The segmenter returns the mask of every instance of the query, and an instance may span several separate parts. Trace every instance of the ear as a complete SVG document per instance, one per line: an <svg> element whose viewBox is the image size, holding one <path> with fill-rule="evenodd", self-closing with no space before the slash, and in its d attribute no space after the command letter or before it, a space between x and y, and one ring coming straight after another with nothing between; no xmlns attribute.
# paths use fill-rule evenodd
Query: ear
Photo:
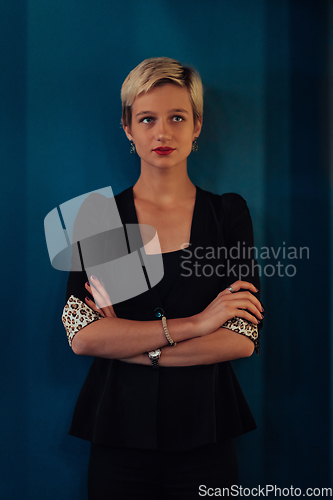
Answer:
<svg viewBox="0 0 333 500"><path fill-rule="evenodd" d="M203 117L201 116L202 117L198 118L194 127L193 138L197 138L200 134L202 126L203 121Z"/></svg>
<svg viewBox="0 0 333 500"><path fill-rule="evenodd" d="M133 141L133 138L131 134L131 130L129 126L125 125L123 125L123 128L127 137L130 141Z"/></svg>

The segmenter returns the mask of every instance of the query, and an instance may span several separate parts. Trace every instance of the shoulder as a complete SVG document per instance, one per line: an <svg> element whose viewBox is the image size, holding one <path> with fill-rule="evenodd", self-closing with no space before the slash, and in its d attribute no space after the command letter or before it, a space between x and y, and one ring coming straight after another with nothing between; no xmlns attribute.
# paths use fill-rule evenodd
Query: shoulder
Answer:
<svg viewBox="0 0 333 500"><path fill-rule="evenodd" d="M120 200L129 198L130 197L133 190L133 186L131 186L127 188L120 192L115 195L114 196L116 200Z"/></svg>
<svg viewBox="0 0 333 500"><path fill-rule="evenodd" d="M199 188L202 196L206 201L206 205L211 213L211 214L218 224L222 224L226 231L231 230L244 224L249 225L251 219L248 207L246 201L241 195L232 192L220 194L216 194Z"/></svg>
<svg viewBox="0 0 333 500"><path fill-rule="evenodd" d="M102 192L92 192L87 196L81 197L80 204L74 224L75 236L75 241L83 239L121 226L122 224L121 217L118 208L128 204L129 197L125 194L130 190L128 189L118 194L113 196L111 190Z"/></svg>
<svg viewBox="0 0 333 500"><path fill-rule="evenodd" d="M120 209L123 207L125 207L130 204L132 199L133 199L133 186L131 186L115 195L114 196L114 200L115 200L118 207Z"/></svg>
<svg viewBox="0 0 333 500"><path fill-rule="evenodd" d="M222 207L223 213L228 215L230 217L236 217L240 214L248 212L248 208L247 203L244 198L240 195L236 193L226 193L221 195L220 194L220 199Z"/></svg>
<svg viewBox="0 0 333 500"><path fill-rule="evenodd" d="M207 190L205 190L198 186L195 187L202 193L202 194L208 198L216 200L219 200L223 203L232 205L233 204L242 204L246 203L246 202L242 196L238 194L233 192L218 194L212 192Z"/></svg>
<svg viewBox="0 0 333 500"><path fill-rule="evenodd" d="M228 212L236 210L241 210L245 208L247 209L247 204L244 198L240 195L232 192L220 194L216 194L212 192L203 189L197 186L202 196L206 198L206 200L215 205L219 210L222 206L222 210Z"/></svg>
<svg viewBox="0 0 333 500"><path fill-rule="evenodd" d="M78 212L77 219L86 221L92 219L97 215L99 215L106 210L107 202L108 198L103 194L99 192L92 192L87 195L83 195L77 198L77 202Z"/></svg>
<svg viewBox="0 0 333 500"><path fill-rule="evenodd" d="M88 195L84 195L78 198L78 202L81 202L80 206L80 210L85 211L94 211L100 213L108 209L110 202L114 200L121 202L125 202L129 200L131 194L132 186L115 195L114 196L110 188L106 188L100 192L98 191L89 193Z"/></svg>
<svg viewBox="0 0 333 500"><path fill-rule="evenodd" d="M225 193L221 195L220 196L222 204L224 204L227 206L231 206L238 205L242 206L246 205L246 202L244 198L240 195L236 193L231 192L229 193Z"/></svg>

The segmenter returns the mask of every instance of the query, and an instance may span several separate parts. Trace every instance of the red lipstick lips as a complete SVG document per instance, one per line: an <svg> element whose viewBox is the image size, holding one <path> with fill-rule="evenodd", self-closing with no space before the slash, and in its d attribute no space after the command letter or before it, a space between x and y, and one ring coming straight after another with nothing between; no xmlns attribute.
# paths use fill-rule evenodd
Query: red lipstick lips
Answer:
<svg viewBox="0 0 333 500"><path fill-rule="evenodd" d="M175 149L176 148L164 147L159 147L153 150L156 153L160 155L167 155L172 153Z"/></svg>

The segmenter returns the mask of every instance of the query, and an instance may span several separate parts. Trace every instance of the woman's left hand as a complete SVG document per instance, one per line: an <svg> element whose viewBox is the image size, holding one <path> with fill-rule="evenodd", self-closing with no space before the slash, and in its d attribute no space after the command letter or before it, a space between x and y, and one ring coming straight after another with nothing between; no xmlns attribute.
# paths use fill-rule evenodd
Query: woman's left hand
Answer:
<svg viewBox="0 0 333 500"><path fill-rule="evenodd" d="M110 298L108 294L105 289L104 284L101 280L92 275L90 278L90 282L85 282L85 287L90 294L94 297L95 302L86 296L85 300L86 304L95 311L100 313L104 317L116 317Z"/></svg>

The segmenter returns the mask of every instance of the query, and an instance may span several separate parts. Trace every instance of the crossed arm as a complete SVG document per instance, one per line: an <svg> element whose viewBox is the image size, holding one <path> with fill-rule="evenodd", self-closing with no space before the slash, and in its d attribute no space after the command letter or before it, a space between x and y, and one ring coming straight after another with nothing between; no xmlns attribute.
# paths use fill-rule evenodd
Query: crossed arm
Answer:
<svg viewBox="0 0 333 500"><path fill-rule="evenodd" d="M259 323L262 318L263 309L259 301L251 292L256 293L256 288L250 283L243 281L237 281L231 285L236 293L232 294L228 289L223 291L199 314L186 318L168 319L168 328L172 339L177 343L177 347L170 346L165 336L161 321L136 321L117 318L108 296L102 284L96 279L91 276L91 284L86 283L85 287L96 301L86 298L86 304L94 311L100 313L103 318L89 324L77 332L72 341L72 349L76 354L118 359L130 363L151 365L151 362L147 355L147 351L160 348L162 352L159 362L159 366L186 366L204 364L210 364L250 356L254 348L253 342L247 337L221 327L226 321L236 316L240 317L255 324Z"/></svg>

